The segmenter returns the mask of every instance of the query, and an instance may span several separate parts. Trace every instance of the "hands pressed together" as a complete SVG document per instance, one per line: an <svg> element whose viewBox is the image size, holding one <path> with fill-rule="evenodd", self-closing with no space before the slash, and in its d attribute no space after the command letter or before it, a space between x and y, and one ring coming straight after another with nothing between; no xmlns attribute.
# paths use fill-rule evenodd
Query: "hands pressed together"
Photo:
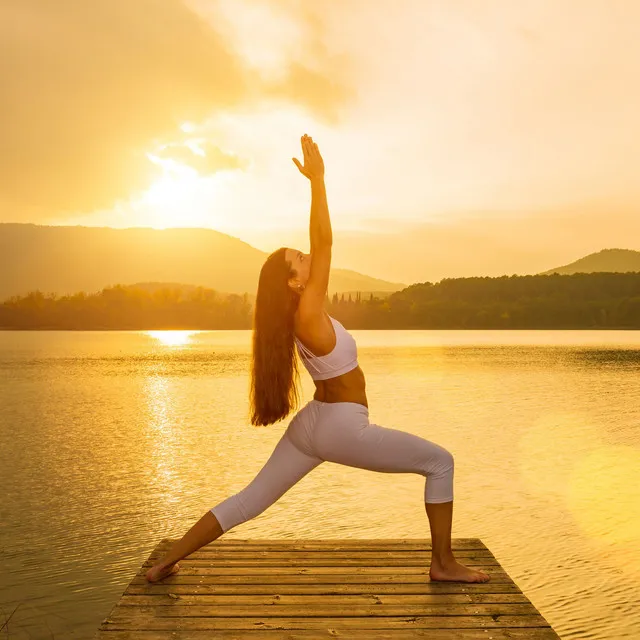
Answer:
<svg viewBox="0 0 640 640"><path fill-rule="evenodd" d="M311 137L304 134L301 138L301 143L303 154L304 165L301 165L297 158L291 158L296 165L301 173L311 181L324 178L324 164L316 143L314 143Z"/></svg>

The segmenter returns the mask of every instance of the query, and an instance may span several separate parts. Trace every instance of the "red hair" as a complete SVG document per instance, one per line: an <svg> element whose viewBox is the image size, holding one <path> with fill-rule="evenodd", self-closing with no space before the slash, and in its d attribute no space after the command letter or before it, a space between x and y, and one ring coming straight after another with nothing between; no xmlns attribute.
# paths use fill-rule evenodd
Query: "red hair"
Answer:
<svg viewBox="0 0 640 640"><path fill-rule="evenodd" d="M285 258L286 247L271 253L261 268L253 317L252 360L250 395L251 424L255 426L266 426L283 419L299 405L298 383L300 377L295 353L294 334L294 316L299 303L299 296L288 286L288 279L296 276L297 272Z"/></svg>

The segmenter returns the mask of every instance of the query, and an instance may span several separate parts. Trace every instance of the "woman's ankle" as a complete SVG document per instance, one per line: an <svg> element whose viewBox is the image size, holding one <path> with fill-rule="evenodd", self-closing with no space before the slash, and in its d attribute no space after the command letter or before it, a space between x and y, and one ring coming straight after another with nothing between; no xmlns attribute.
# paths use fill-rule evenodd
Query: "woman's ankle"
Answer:
<svg viewBox="0 0 640 640"><path fill-rule="evenodd" d="M431 559L432 563L443 567L456 561L451 549L444 551L436 551L432 549L432 554Z"/></svg>
<svg viewBox="0 0 640 640"><path fill-rule="evenodd" d="M176 564L175 560L174 562L169 562L161 561L159 564L162 570L167 569L168 569L174 566Z"/></svg>

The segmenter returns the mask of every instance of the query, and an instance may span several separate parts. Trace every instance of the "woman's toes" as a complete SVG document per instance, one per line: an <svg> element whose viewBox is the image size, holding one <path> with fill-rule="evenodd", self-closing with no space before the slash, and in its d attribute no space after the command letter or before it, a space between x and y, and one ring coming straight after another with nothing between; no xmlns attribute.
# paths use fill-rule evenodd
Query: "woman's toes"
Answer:
<svg viewBox="0 0 640 640"><path fill-rule="evenodd" d="M146 573L146 579L150 582L156 582L178 571L180 567L178 563L176 563L169 568L156 565L150 569Z"/></svg>

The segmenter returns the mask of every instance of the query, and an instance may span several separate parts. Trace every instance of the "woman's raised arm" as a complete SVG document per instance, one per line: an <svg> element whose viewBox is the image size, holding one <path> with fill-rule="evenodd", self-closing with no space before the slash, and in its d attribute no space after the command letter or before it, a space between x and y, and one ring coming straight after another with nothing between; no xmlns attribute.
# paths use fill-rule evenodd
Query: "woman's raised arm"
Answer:
<svg viewBox="0 0 640 640"><path fill-rule="evenodd" d="M311 188L310 235L310 251L312 255L318 246L332 246L332 230L329 215L324 177L324 163L319 151L317 144L313 142L312 138L305 134L301 139L301 143L304 157L304 166L301 166L297 158L292 159L302 174L310 180Z"/></svg>

